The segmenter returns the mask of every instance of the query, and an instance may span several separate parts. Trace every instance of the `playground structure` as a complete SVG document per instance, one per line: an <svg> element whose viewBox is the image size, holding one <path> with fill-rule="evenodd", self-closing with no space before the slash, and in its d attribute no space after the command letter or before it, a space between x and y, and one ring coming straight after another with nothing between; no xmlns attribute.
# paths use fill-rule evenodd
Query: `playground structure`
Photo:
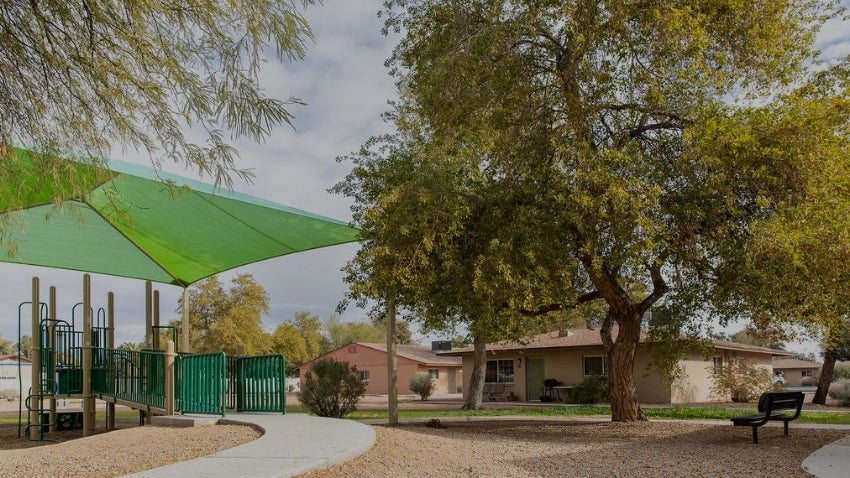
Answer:
<svg viewBox="0 0 850 478"><path fill-rule="evenodd" d="M26 395L20 393L27 410L27 423L23 434L29 440L44 440L44 433L82 427L83 437L94 433L96 400L106 401L106 431L115 429L115 404L135 408L148 423L153 415L172 415L176 413L194 413L224 415L227 409L285 413L285 361L282 355L227 357L223 352L193 354L188 351L188 307L184 307L180 353L176 353L177 333L174 327L159 325L159 293L146 281L145 338L143 350L121 350L114 347L114 294L108 292L106 309L94 310L91 304L90 275L83 276L83 300L72 308L70 322L57 318L56 287L50 286L48 303L41 302L39 278L32 279L32 300L19 305L19 343L22 311L26 304L31 307L32 345L29 356L32 361L32 386ZM58 398L81 399L82 410L57 410ZM82 330L76 328L76 311L79 305L83 311ZM19 408L19 439L23 421ZM170 333L171 338L163 342L161 336ZM189 303L184 288L183 304Z"/></svg>

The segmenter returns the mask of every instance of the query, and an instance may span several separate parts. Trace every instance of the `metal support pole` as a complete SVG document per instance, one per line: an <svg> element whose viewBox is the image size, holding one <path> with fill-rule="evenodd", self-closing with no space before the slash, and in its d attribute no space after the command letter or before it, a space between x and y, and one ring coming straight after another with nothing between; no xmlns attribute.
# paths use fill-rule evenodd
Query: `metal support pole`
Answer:
<svg viewBox="0 0 850 478"><path fill-rule="evenodd" d="M176 356L174 342L170 339L166 341L165 347L165 409L166 415L173 415L175 408L175 383L174 379L175 375L175 358Z"/></svg>
<svg viewBox="0 0 850 478"><path fill-rule="evenodd" d="M114 322L114 293L109 291L107 299L107 345L108 353L115 349L114 338L115 325ZM107 410L107 430L111 431L115 429L115 402L111 402L106 404ZM114 377L109 376L109 380L114 380Z"/></svg>
<svg viewBox="0 0 850 478"><path fill-rule="evenodd" d="M153 290L153 311L152 344L152 348L155 350L161 350L160 343L160 315L159 294L159 290Z"/></svg>
<svg viewBox="0 0 850 478"><path fill-rule="evenodd" d="M40 286L38 277L33 277L32 282L32 311L31 322L32 326L30 350L31 368L31 377L32 381L31 385L29 406L30 410L30 424L35 425L40 434L42 433L41 423L42 419L40 411L41 407L41 388L40 335L40 303L39 290Z"/></svg>
<svg viewBox="0 0 850 478"><path fill-rule="evenodd" d="M57 302L56 297L56 287L52 285L49 289L49 313L48 342L52 351L50 358L50 365L47 369L50 374L52 371L53 377L47 377L53 380L52 394L49 401L50 415L50 433L57 432L57 417L56 413L57 403L56 397L58 392L58 383L57 360L58 361L56 327L57 315L56 306Z"/></svg>
<svg viewBox="0 0 850 478"><path fill-rule="evenodd" d="M182 309L181 332L181 340L180 349L182 353L190 353L190 336L189 313L189 297L188 288L184 287L182 294Z"/></svg>
<svg viewBox="0 0 850 478"><path fill-rule="evenodd" d="M152 281L146 281L145 286L145 348L149 350L153 348L152 339Z"/></svg>
<svg viewBox="0 0 850 478"><path fill-rule="evenodd" d="M93 435L95 418L94 399L92 395L92 385L91 381L92 375L92 325L91 302L91 286L89 274L84 274L83 279L83 307L84 311L83 330L83 355L82 359L83 363L83 391L82 395L83 407L83 437Z"/></svg>

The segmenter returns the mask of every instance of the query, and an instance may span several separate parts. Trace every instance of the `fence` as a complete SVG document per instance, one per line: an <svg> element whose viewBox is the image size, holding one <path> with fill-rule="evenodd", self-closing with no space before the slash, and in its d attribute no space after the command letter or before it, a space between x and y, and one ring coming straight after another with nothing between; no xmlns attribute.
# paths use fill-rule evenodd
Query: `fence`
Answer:
<svg viewBox="0 0 850 478"><path fill-rule="evenodd" d="M216 353L192 354L179 356L176 377L176 408L184 413L225 414L226 374L226 361L224 352Z"/></svg>
<svg viewBox="0 0 850 478"><path fill-rule="evenodd" d="M235 407L237 411L285 412L286 387L285 382L285 360L282 354L270 355L244 357L237 357L229 364L233 367L230 377L231 387L235 387Z"/></svg>
<svg viewBox="0 0 850 478"><path fill-rule="evenodd" d="M141 351L106 349L94 349L93 354L92 387L93 392L123 400L147 405L159 408L165 408L166 403L165 356L161 351Z"/></svg>

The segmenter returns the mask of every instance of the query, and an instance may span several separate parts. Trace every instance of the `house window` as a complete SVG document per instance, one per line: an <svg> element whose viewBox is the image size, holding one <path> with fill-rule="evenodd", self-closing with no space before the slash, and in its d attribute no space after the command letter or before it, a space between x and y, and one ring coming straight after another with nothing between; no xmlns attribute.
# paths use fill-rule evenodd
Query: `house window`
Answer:
<svg viewBox="0 0 850 478"><path fill-rule="evenodd" d="M513 383L514 379L514 360L509 359L507 360L488 360L486 366L485 383Z"/></svg>
<svg viewBox="0 0 850 478"><path fill-rule="evenodd" d="M438 380L439 378L439 369L428 369L428 372L430 379L434 380Z"/></svg>
<svg viewBox="0 0 850 478"><path fill-rule="evenodd" d="M585 377L593 375L602 376L606 375L609 367L605 356L583 356L583 368Z"/></svg>
<svg viewBox="0 0 850 478"><path fill-rule="evenodd" d="M359 377L361 382L369 382L369 370L363 370L359 371Z"/></svg>
<svg viewBox="0 0 850 478"><path fill-rule="evenodd" d="M347 349L348 353L354 354L352 353L357 353L357 347L355 346L349 346Z"/></svg>
<svg viewBox="0 0 850 478"><path fill-rule="evenodd" d="M722 370L723 366L723 358L719 356L715 356L714 358L713 356L713 367L714 371L718 371Z"/></svg>
<svg viewBox="0 0 850 478"><path fill-rule="evenodd" d="M813 377L813 374L811 370L802 370L801 373L803 378L809 377Z"/></svg>

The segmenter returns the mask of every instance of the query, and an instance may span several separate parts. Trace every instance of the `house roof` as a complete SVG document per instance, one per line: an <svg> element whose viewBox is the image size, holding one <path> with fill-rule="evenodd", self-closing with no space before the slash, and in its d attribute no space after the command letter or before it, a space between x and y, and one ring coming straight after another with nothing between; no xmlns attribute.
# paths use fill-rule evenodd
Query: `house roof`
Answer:
<svg viewBox="0 0 850 478"><path fill-rule="evenodd" d="M396 345L396 353L397 357L401 357L418 362L426 366L438 366L461 367L461 358L453 356L441 356L432 351L429 347L417 345L399 345ZM310 365L319 360L334 352L355 344L373 349L385 353L387 352L386 344L378 343L351 342L312 360L301 366Z"/></svg>
<svg viewBox="0 0 850 478"><path fill-rule="evenodd" d="M456 356L446 356L438 355L428 347L417 345L399 345L396 345L396 355L428 365L457 366L461 366L461 358ZM367 343L355 342L359 345L369 347L386 353L387 349L386 344L378 343Z"/></svg>
<svg viewBox="0 0 850 478"><path fill-rule="evenodd" d="M532 337L525 341L505 341L486 345L488 351L526 350L533 349L597 346L603 346L598 328L578 328L562 331L549 332ZM714 347L720 349L766 353L773 355L794 355L789 352L752 345L712 340ZM473 347L464 347L449 351L441 352L438 355L461 355L473 353ZM642 331L640 340L642 344L649 340L649 335Z"/></svg>
<svg viewBox="0 0 850 478"><path fill-rule="evenodd" d="M802 360L791 358L793 359L774 359L773 364L773 369L817 369L822 367L821 363Z"/></svg>
<svg viewBox="0 0 850 478"><path fill-rule="evenodd" d="M8 354L4 355L0 355L0 361L9 360L17 362L19 358L21 363L30 363L33 361L32 360L24 356L20 356L17 354Z"/></svg>

